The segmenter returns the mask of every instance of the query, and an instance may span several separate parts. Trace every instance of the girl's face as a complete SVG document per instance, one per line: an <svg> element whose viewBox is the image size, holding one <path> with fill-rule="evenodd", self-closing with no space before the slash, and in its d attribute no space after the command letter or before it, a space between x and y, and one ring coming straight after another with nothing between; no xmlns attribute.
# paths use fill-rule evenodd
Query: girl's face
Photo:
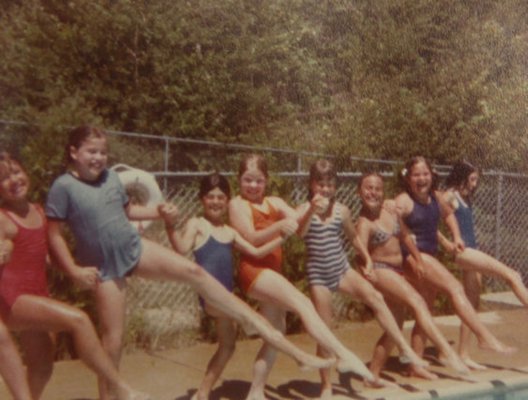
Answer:
<svg viewBox="0 0 528 400"><path fill-rule="evenodd" d="M368 208L371 212L375 212L380 210L383 204L384 196L383 184L383 180L379 176L375 175L371 175L364 178L359 189L359 195L364 207Z"/></svg>
<svg viewBox="0 0 528 400"><path fill-rule="evenodd" d="M429 197L433 179L432 174L429 168L425 162L420 161L410 168L409 174L407 179L410 189L412 193L416 198L425 199Z"/></svg>
<svg viewBox="0 0 528 400"><path fill-rule="evenodd" d="M479 175L477 171L475 171L469 175L465 185L462 186L459 191L462 196L465 197L470 197L475 191L477 187L478 183Z"/></svg>
<svg viewBox="0 0 528 400"><path fill-rule="evenodd" d="M98 137L90 136L84 140L78 148L74 147L70 147L70 154L75 171L81 179L88 181L93 181L97 180L101 173L106 169L108 156L107 153L107 142L106 137Z"/></svg>
<svg viewBox="0 0 528 400"><path fill-rule="evenodd" d="M336 180L332 178L324 178L320 180L315 180L310 183L310 188L313 195L319 194L320 195L327 198L332 199L334 198L336 191Z"/></svg>
<svg viewBox="0 0 528 400"><path fill-rule="evenodd" d="M29 190L29 179L26 173L20 165L16 162L12 162L7 166L0 169L0 197L7 203L14 203L26 200Z"/></svg>
<svg viewBox="0 0 528 400"><path fill-rule="evenodd" d="M264 198L267 180L265 175L254 164L250 164L244 173L240 177L240 192L242 197L251 202L258 203L262 202L263 198Z"/></svg>
<svg viewBox="0 0 528 400"><path fill-rule="evenodd" d="M228 200L229 200L227 196L221 189L217 187L208 192L206 195L201 198L205 218L211 221L216 222L223 221L227 211Z"/></svg>

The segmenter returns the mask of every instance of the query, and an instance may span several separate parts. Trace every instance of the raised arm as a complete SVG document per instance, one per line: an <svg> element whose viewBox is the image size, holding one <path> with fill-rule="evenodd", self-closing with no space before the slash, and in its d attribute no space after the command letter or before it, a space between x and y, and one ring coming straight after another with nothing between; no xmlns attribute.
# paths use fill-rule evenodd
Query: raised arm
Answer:
<svg viewBox="0 0 528 400"><path fill-rule="evenodd" d="M188 220L181 231L178 231L175 227L175 225L170 216L166 217L162 214L166 224L167 235L172 246L176 252L183 255L187 255L194 249L199 229L199 219L195 218L192 218Z"/></svg>

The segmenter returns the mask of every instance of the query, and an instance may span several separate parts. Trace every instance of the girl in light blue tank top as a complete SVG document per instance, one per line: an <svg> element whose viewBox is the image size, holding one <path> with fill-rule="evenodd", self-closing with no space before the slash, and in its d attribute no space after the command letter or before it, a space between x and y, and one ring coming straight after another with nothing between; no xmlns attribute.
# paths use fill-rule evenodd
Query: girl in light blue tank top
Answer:
<svg viewBox="0 0 528 400"><path fill-rule="evenodd" d="M524 306L528 308L528 290L525 286L521 276L517 271L483 252L478 250L473 214L472 200L478 185L479 174L477 168L465 161L460 161L455 164L446 180L447 189L444 195L445 200L453 209L459 225L462 237L466 246L462 252L455 253L455 262L463 271L463 283L467 295L474 307L478 308L481 289L481 282L480 273L500 278L506 281L519 300ZM462 323L460 331L460 338L459 353L468 365L475 369L482 369L482 366L471 359L469 354L470 342L470 331L466 325ZM441 235L441 242L447 250L452 249L452 243Z"/></svg>

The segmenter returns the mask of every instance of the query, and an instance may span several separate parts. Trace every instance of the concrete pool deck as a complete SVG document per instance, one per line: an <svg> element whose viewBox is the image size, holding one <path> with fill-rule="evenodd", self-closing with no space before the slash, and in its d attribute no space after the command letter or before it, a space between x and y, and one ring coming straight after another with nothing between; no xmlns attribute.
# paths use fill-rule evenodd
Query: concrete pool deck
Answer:
<svg viewBox="0 0 528 400"><path fill-rule="evenodd" d="M507 306L481 313L481 319L500 340L519 349L514 355L502 355L478 349L475 344L472 353L475 360L487 366L487 370L475 372L465 377L456 376L453 372L434 363L434 356L429 358L432 363L431 370L441 376L438 380L428 381L404 376L404 370L394 357L383 376L396 383L396 387L377 389L366 388L357 377L333 373L334 399L380 399L393 400L408 399L417 400L477 394L496 387L507 386L528 385L528 311L516 306L515 302L507 301ZM201 380L208 361L216 348L216 344L199 344L188 348L151 352L135 352L124 356L121 369L123 375L135 388L150 393L156 400L190 400ZM42 400L97 400L97 386L95 376L77 360L56 362L54 374L44 393ZM280 353L269 380L267 394L269 399L313 399L318 397L319 391L318 371L301 372L294 361ZM250 384L253 360L261 344L260 339L239 341L234 355L212 395L212 399L243 400ZM364 361L369 360L375 343L382 331L374 320L364 323L344 323L335 329L337 336ZM458 339L458 318L451 316L435 318L438 324L450 342L456 343ZM297 345L310 352L314 352L314 341L306 334L287 336ZM10 399L5 387L0 380L0 399ZM405 331L408 336L412 324L406 323ZM509 299L511 295L505 294L499 300ZM483 301L497 301L487 299L483 295Z"/></svg>

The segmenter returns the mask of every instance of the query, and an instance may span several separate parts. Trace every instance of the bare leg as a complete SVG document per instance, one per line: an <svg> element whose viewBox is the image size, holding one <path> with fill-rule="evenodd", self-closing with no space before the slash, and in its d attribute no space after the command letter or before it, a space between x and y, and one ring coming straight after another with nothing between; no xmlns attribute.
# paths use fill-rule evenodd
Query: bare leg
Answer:
<svg viewBox="0 0 528 400"><path fill-rule="evenodd" d="M0 318L0 374L4 380L14 400L33 400L30 390L22 360L12 339L7 329Z"/></svg>
<svg viewBox="0 0 528 400"><path fill-rule="evenodd" d="M310 286L310 295L315 308L323 321L330 327L333 321L332 298L331 292L325 286ZM331 399L332 394L331 371L329 367L324 369L320 369L321 385L321 390L320 399ZM327 358L332 356L325 348L318 344L317 347L317 355Z"/></svg>
<svg viewBox="0 0 528 400"><path fill-rule="evenodd" d="M308 333L323 347L337 357L337 367L340 372L355 372L369 380L372 379L371 373L361 360L353 353L349 350L339 341L320 317L316 311L311 301L303 294L294 287L286 278L272 270L265 270L260 274L250 290L249 295L262 303L273 304L290 311L294 312L299 315Z"/></svg>
<svg viewBox="0 0 528 400"><path fill-rule="evenodd" d="M367 386L376 387L384 386L376 383L380 378L380 374L388 359L395 345L394 340L385 331L377 342L375 346L372 358L369 367L371 371L376 379L376 381L372 383L366 382ZM404 320L404 309L401 304L388 300L387 305L391 311L400 329L402 328Z"/></svg>
<svg viewBox="0 0 528 400"><path fill-rule="evenodd" d="M101 345L91 321L85 313L73 307L55 300L38 296L22 295L17 300L12 309L11 317L9 321L9 327L18 330L45 330L54 332L65 331L72 334L76 350L82 361L99 376L104 376L108 381L118 400L142 400L149 399L148 396L134 391L124 382Z"/></svg>
<svg viewBox="0 0 528 400"><path fill-rule="evenodd" d="M470 270L463 270L463 285L469 300L475 309L478 309L480 299L481 281L481 277L478 272ZM469 349L471 340L471 331L466 324L462 323L460 327L460 334L458 351L460 356L469 368L477 370L484 370L486 367L472 360L469 353Z"/></svg>
<svg viewBox="0 0 528 400"><path fill-rule="evenodd" d="M452 304L455 309L457 314L469 327L476 335L481 348L492 350L501 353L509 354L515 351L516 349L508 346L499 341L486 327L479 319L475 310L469 301L460 282L437 260L428 254L422 254L423 259L426 264L425 272L423 278L430 284L445 292L449 297Z"/></svg>
<svg viewBox="0 0 528 400"><path fill-rule="evenodd" d="M287 340L283 334L276 329L263 317L257 313L248 305L227 290L214 278L198 265L162 246L144 239L143 241L144 249L142 257L136 271L137 275L149 279L165 280L186 282L204 298L208 304L212 304L224 315L243 325L251 325L266 342L295 359L302 367L315 368L325 368L333 364L332 360L321 359L303 351Z"/></svg>
<svg viewBox="0 0 528 400"><path fill-rule="evenodd" d="M485 275L490 275L505 280L521 303L526 307L528 307L528 289L524 284L521 276L518 272L504 264L498 260L478 250L470 248L466 248L462 253L458 254L455 261L464 271L474 271L479 272Z"/></svg>
<svg viewBox="0 0 528 400"><path fill-rule="evenodd" d="M467 374L469 370L458 356L435 323L426 302L423 298L405 278L396 272L388 269L379 269L375 271L376 275L376 286L384 295L408 306L412 309L415 315L417 324L419 325L424 333L437 347L441 354L441 359L445 361L450 367L460 373Z"/></svg>
<svg viewBox="0 0 528 400"><path fill-rule="evenodd" d="M390 310L387 306L381 294L361 275L353 269L349 269L342 278L339 285L339 290L355 298L359 299L372 309L378 322L382 327L391 337L404 356L408 358L412 364L426 367L427 363L419 357L405 340L401 331Z"/></svg>
<svg viewBox="0 0 528 400"><path fill-rule="evenodd" d="M232 356L235 349L237 329L232 320L218 316L215 320L217 329L218 341L218 347L215 353L209 362L207 368L204 378L196 394L196 399L201 400L207 400L214 385L217 381L229 360ZM208 307L206 306L208 313L212 313Z"/></svg>
<svg viewBox="0 0 528 400"><path fill-rule="evenodd" d="M52 374L54 361L53 358L54 344L48 331L22 331L20 334L20 344L24 351L24 356L27 367L27 376L33 398L40 399L44 389Z"/></svg>
<svg viewBox="0 0 528 400"><path fill-rule="evenodd" d="M247 396L245 400L265 400L265 395L264 391L266 382L276 358L277 351L268 344L264 343L259 352L253 367L253 378L251 386ZM283 310L273 305L262 303L261 302L260 307L261 314L265 316L270 323L281 332L285 332L285 314Z"/></svg>
<svg viewBox="0 0 528 400"><path fill-rule="evenodd" d="M126 285L124 279L117 279L100 282L95 292L95 298L101 333L101 343L103 348L109 356L116 369L119 369L119 365L122 351L125 326L126 294ZM99 386L100 400L111 400L112 398L109 389L109 385L103 376L99 376Z"/></svg>

